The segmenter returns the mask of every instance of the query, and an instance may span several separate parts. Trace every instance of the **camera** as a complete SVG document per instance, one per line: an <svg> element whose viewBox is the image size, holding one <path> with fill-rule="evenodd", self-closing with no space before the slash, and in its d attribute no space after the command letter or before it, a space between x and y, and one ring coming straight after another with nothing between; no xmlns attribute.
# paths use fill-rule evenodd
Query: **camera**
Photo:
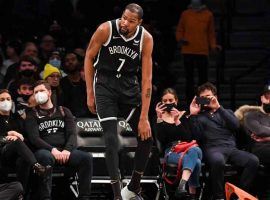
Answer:
<svg viewBox="0 0 270 200"><path fill-rule="evenodd" d="M202 105L209 105L211 100L212 99L210 99L206 97L196 97L195 101L196 101L197 104Z"/></svg>

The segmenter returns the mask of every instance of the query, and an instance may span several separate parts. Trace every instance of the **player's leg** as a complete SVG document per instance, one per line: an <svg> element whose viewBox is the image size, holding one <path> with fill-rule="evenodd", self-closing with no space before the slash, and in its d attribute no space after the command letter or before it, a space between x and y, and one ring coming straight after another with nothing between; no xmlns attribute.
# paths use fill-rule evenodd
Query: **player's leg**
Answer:
<svg viewBox="0 0 270 200"><path fill-rule="evenodd" d="M148 161L150 152L152 147L153 141L152 137L142 141L140 137L138 135L138 125L140 116L140 112L141 108L139 107L133 107L127 106L125 107L121 107L120 111L119 112L126 120L130 125L134 133L136 134L138 143L135 154L134 163L134 169L133 171L131 180L126 188L123 189L121 193L123 199L127 199L124 197L128 196L128 198L130 198L140 193L140 184L141 178L143 174Z"/></svg>
<svg viewBox="0 0 270 200"><path fill-rule="evenodd" d="M119 157L118 153L120 148L120 146L117 134L117 115L118 111L116 94L105 86L100 84L95 85L95 92L97 111L98 117L102 127L104 135L105 144L106 146L105 157L107 168L109 174L111 179L111 183L114 194L114 199L121 200L121 196L120 191L121 189L120 184L119 161Z"/></svg>

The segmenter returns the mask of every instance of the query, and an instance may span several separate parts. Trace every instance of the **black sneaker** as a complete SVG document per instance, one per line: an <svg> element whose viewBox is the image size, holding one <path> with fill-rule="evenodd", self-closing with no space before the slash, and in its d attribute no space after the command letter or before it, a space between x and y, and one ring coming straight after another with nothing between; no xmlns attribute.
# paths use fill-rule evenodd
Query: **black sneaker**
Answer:
<svg viewBox="0 0 270 200"><path fill-rule="evenodd" d="M35 165L34 163L33 169L35 174L39 175L37 176L42 176L42 177L47 175L51 170L52 169L50 165L47 165L46 167L38 163L36 163Z"/></svg>
<svg viewBox="0 0 270 200"><path fill-rule="evenodd" d="M186 197L188 193L187 190L177 187L176 191L175 192L175 196L174 194L175 198L179 198Z"/></svg>

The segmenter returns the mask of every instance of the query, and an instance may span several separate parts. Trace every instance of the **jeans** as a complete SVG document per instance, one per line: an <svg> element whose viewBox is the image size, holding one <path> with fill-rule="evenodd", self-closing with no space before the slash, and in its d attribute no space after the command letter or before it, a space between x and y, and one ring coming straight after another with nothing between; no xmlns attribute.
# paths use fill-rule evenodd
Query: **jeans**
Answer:
<svg viewBox="0 0 270 200"><path fill-rule="evenodd" d="M187 169L191 171L191 175L188 181L189 186L194 187L200 187L199 178L201 170L202 151L201 150L199 147L193 147L187 151L183 158L182 163L182 170L183 170ZM176 153L172 152L168 155L166 163L167 162L168 163L174 164L178 164L178 161L182 153ZM166 149L165 153L168 153L169 152L171 148L167 148L169 149Z"/></svg>
<svg viewBox="0 0 270 200"><path fill-rule="evenodd" d="M91 189L92 167L92 156L89 154L85 152L76 149L72 151L71 152L68 162L64 164L65 168L65 173L69 174L68 175L77 173L78 175L79 189L79 196L80 198L87 197L85 198L90 197ZM40 178L39 183L39 190L40 198L41 200L46 199L51 199L52 181L52 175L51 173L47 176L43 178ZM36 159L37 157L38 162L45 166L50 165L53 167L56 163L56 161L54 157L49 150L41 149L35 152Z"/></svg>

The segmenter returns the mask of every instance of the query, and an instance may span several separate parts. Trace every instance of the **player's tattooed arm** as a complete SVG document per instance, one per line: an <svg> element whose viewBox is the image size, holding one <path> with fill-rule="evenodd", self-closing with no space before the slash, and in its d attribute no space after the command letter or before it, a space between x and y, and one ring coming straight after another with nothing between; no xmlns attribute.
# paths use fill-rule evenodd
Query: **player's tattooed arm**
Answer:
<svg viewBox="0 0 270 200"><path fill-rule="evenodd" d="M151 96L151 92L152 94L151 88L147 88L146 93L146 98L150 98Z"/></svg>

